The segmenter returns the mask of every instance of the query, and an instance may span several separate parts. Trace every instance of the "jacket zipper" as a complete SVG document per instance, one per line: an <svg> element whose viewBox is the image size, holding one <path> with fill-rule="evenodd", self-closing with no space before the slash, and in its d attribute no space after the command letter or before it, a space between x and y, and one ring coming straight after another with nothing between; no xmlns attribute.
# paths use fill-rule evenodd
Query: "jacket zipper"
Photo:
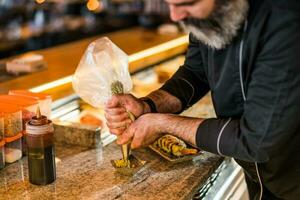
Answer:
<svg viewBox="0 0 300 200"><path fill-rule="evenodd" d="M242 40L240 44L239 55L239 72L241 88L243 97L243 100L246 101L246 97L244 87L243 79L242 62L243 54L244 38L242 38ZM260 187L260 193L259 200L263 199L262 198L263 192L263 187L261 179L258 168L258 166L257 162L255 162L255 166L256 172L258 179ZM244 27L243 34L245 34L248 25L248 21L246 19Z"/></svg>

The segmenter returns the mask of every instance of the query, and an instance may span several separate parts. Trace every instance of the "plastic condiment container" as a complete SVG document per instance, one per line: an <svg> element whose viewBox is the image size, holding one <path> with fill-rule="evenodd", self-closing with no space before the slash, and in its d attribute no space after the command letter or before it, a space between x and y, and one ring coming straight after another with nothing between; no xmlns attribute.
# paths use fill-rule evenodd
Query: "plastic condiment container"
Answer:
<svg viewBox="0 0 300 200"><path fill-rule="evenodd" d="M25 124L34 116L38 105L38 101L34 99L26 97L17 96L11 95L0 95L0 103L10 104L17 105L17 106L22 108L22 118L24 127L23 127L25 130Z"/></svg>
<svg viewBox="0 0 300 200"><path fill-rule="evenodd" d="M2 113L0 113L0 141L3 140L4 136L4 118Z"/></svg>
<svg viewBox="0 0 300 200"><path fill-rule="evenodd" d="M11 90L10 92L9 90L9 95L13 95L27 97L35 99L39 102L39 106L41 111L41 114L45 116L49 119L51 118L51 108L52 100L51 95L46 94L42 93L34 93L27 90Z"/></svg>
<svg viewBox="0 0 300 200"><path fill-rule="evenodd" d="M53 182L56 178L55 154L54 143L54 129L51 120L48 120L46 116L42 116L38 109L37 115L30 120L26 125L26 130L27 132L26 137L28 146L28 161L29 179L30 183L38 185L45 185Z"/></svg>
<svg viewBox="0 0 300 200"><path fill-rule="evenodd" d="M19 106L21 109L22 107L22 115L23 131L23 135L27 134L26 133L25 128L26 123L34 116L38 105L38 101L34 99L26 97L10 95L0 95L0 102L9 104L13 104ZM25 137L24 136L22 140L23 152L24 156L26 153L27 148L26 145L26 141Z"/></svg>
<svg viewBox="0 0 300 200"><path fill-rule="evenodd" d="M0 140L0 169L3 169L5 166L5 154L4 150L5 146L4 148L5 142L5 140Z"/></svg>
<svg viewBox="0 0 300 200"><path fill-rule="evenodd" d="M2 114L4 121L4 137L12 137L20 133L22 133L22 113L21 110L23 109L15 105L11 104L0 103L0 113Z"/></svg>
<svg viewBox="0 0 300 200"><path fill-rule="evenodd" d="M21 140L23 135L21 134L23 133L20 133L12 137L6 137L5 140L5 162L8 163L12 163L22 158L22 140Z"/></svg>

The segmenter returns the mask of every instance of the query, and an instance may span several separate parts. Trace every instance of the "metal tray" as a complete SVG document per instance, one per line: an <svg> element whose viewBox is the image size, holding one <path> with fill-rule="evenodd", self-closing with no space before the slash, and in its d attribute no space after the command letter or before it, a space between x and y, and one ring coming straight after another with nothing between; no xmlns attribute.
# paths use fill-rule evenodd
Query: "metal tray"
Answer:
<svg viewBox="0 0 300 200"><path fill-rule="evenodd" d="M186 161L189 161L198 156L202 154L202 153L198 148L198 153L193 155L187 155L179 157L177 157L171 154L165 152L154 144L150 144L152 145L149 145L149 148L161 156L165 159L173 163L178 163ZM191 146L187 144L188 147L191 148L195 148Z"/></svg>

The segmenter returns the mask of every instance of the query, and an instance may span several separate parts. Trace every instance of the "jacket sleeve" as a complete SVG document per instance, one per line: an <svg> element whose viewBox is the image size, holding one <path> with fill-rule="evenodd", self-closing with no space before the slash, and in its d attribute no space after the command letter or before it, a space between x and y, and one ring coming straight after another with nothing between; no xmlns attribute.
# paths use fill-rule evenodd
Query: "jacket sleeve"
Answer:
<svg viewBox="0 0 300 200"><path fill-rule="evenodd" d="M184 65L180 67L177 71L160 89L166 91L176 97L181 101L182 106L182 110L183 110L194 104L210 90L209 86L203 66L201 55L201 45L190 33L189 40L189 44L185 60ZM197 85L197 87L193 86Z"/></svg>
<svg viewBox="0 0 300 200"><path fill-rule="evenodd" d="M273 20L270 29L267 24L266 33L261 38L258 56L255 61L249 82L245 88L247 89L246 100L244 104L244 113L240 119L206 119L198 128L196 138L197 146L202 149L218 154L237 158L243 160L253 162L267 162L274 156L278 155L290 141L296 139L297 135L300 131L299 115L300 111L300 26L299 17L289 15L281 12L281 20Z"/></svg>

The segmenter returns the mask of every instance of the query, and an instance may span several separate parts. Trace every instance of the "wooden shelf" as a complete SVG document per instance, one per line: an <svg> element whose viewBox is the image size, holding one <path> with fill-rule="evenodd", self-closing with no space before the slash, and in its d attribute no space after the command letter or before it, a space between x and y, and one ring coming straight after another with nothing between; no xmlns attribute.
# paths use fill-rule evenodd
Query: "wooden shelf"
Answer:
<svg viewBox="0 0 300 200"><path fill-rule="evenodd" d="M183 34L169 35L159 35L156 31L146 30L138 27L93 37L79 41L33 52L43 55L48 65L48 69L40 72L23 76L6 82L0 83L0 93L6 93L10 90L17 89L29 89L71 76L74 72L88 44L100 37L107 36L128 55L130 60L129 69L131 73L171 57L185 52L188 44L187 36ZM50 94L56 99L72 94L73 92L70 82L65 83L43 91Z"/></svg>

